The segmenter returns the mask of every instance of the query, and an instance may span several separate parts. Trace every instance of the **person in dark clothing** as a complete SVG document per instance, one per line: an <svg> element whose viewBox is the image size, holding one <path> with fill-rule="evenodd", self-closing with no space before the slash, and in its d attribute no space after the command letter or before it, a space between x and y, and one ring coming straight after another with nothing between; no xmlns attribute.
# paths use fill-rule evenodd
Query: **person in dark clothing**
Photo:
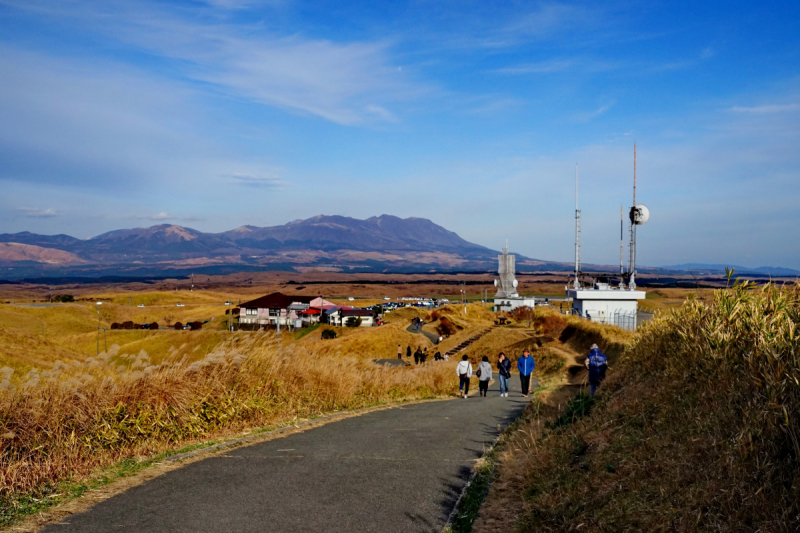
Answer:
<svg viewBox="0 0 800 533"><path fill-rule="evenodd" d="M585 362L585 365L589 371L590 394L593 396L603 380L604 380L607 368L607 357L602 353L597 345L593 344L590 349L590 352Z"/></svg>
<svg viewBox="0 0 800 533"><path fill-rule="evenodd" d="M426 347L422 353L421 356L421 363L425 363L427 359L428 355L428 348Z"/></svg>
<svg viewBox="0 0 800 533"><path fill-rule="evenodd" d="M441 354L438 350L434 355L434 360L437 361L442 360Z"/></svg>
<svg viewBox="0 0 800 533"><path fill-rule="evenodd" d="M412 350L410 346L411 345L407 346L406 355L407 358L410 358L412 353Z"/></svg>
<svg viewBox="0 0 800 533"><path fill-rule="evenodd" d="M498 361L497 365L499 377L501 397L508 397L509 386L508 381L511 375L511 361L505 356L504 352L501 352L498 357Z"/></svg>
<svg viewBox="0 0 800 533"><path fill-rule="evenodd" d="M528 349L523 350L523 356L519 359L517 365L520 375L522 394L527 397L529 393L530 381L531 374L535 367L534 359L532 358Z"/></svg>
<svg viewBox="0 0 800 533"><path fill-rule="evenodd" d="M418 347L416 351L414 353L414 358L415 364L419 364L420 363L421 355L421 349Z"/></svg>

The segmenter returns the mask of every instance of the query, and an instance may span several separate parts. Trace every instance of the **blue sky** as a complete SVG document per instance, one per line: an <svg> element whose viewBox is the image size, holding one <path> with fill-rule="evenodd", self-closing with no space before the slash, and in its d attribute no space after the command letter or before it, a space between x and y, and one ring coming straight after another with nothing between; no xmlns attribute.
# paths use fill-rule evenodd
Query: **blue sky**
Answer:
<svg viewBox="0 0 800 533"><path fill-rule="evenodd" d="M619 207L630 206L634 142L638 143L638 200L651 208L651 221L639 231L639 264L652 265L700 262L800 267L800 2L481 2L439 0L403 2L297 2L289 0L126 1L108 0L0 0L0 232L66 233L84 238L117 228L172 223L221 232L244 224L273 225L325 213L364 218L382 213L429 218L469 240L498 250L508 237L512 250L534 258L570 261L573 253L574 166L579 164L585 262L617 262Z"/></svg>

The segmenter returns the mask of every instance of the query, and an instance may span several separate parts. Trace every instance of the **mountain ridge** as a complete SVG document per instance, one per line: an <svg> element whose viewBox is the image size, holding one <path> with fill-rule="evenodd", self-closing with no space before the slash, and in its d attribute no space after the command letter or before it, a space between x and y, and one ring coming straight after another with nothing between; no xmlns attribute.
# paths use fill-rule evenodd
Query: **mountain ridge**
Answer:
<svg viewBox="0 0 800 533"><path fill-rule="evenodd" d="M148 265L152 268L170 269L190 265L197 267L227 265L269 266L284 265L292 268L357 269L376 271L409 268L421 271L440 270L481 270L495 267L497 251L467 241L455 233L426 219L417 217L402 218L390 215L373 216L364 220L337 215L319 215L305 220L296 220L282 225L261 227L248 225L217 233L209 233L174 224L161 224L145 227L112 230L87 239L77 239L68 235L39 235L28 232L0 234L0 243L19 243L73 254L87 269L124 271L136 265ZM518 256L518 262L545 263ZM53 263L41 267L55 268ZM25 266L33 269L29 260Z"/></svg>

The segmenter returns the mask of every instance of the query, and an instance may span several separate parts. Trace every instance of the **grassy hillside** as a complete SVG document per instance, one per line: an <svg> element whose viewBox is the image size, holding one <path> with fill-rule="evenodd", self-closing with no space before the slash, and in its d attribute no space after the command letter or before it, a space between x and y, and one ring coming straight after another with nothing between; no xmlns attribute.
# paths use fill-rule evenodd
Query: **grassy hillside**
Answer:
<svg viewBox="0 0 800 533"><path fill-rule="evenodd" d="M664 314L641 329L612 367L596 401L582 395L571 402L566 414L545 425L542 417L550 407L546 401L528 413L526 422L513 435L500 464L497 487L493 487L474 530L482 532L509 531L797 531L800 527L800 369L800 345L796 331L800 318L800 286L755 288L744 283L703 301L693 300L670 314ZM509 518L508 508L516 510Z"/></svg>

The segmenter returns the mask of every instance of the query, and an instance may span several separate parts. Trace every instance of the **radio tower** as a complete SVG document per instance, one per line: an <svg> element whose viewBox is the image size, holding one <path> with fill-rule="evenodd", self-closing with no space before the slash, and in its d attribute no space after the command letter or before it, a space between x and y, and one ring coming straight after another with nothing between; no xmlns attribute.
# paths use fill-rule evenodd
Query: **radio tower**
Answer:
<svg viewBox="0 0 800 533"><path fill-rule="evenodd" d="M575 269L574 288L579 290L580 286L579 280L580 266L580 217L581 213L578 207L578 165L576 162L575 173L575 230Z"/></svg>

